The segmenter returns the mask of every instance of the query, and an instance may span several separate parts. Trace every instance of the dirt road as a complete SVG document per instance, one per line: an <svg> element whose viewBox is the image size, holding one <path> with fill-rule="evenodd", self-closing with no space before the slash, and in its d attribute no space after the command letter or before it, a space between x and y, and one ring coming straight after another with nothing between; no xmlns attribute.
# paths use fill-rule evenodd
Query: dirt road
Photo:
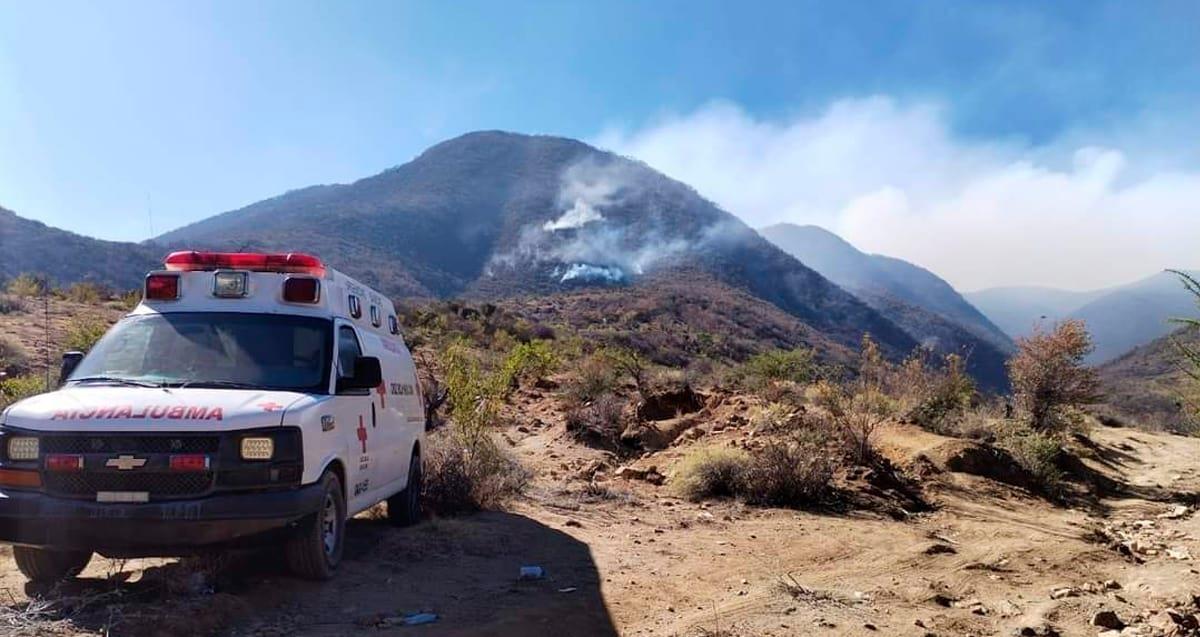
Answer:
<svg viewBox="0 0 1200 637"><path fill-rule="evenodd" d="M755 635L1096 635L1107 629L1089 624L1098 611L1113 610L1118 621L1135 625L1122 634L1192 634L1175 627L1196 609L1191 594L1200 592L1200 578L1192 557L1200 558L1200 517L1189 507L1200 488L1195 462L1200 456L1200 440L1121 429L1096 429L1084 462L1102 486L1102 495L1066 507L976 476L934 471L921 484L932 511L898 519L870 512L814 513L751 508L732 502L694 504L671 497L665 487L613 478L594 486L568 477L599 454L564 442L549 428L541 431L507 433L517 453L538 472L531 493L510 511L428 522L412 529L393 529L366 516L352 522L344 567L335 580L322 585L290 579L268 556L248 556L215 581L162 601L137 602L139 580L153 581L162 572L141 573L145 563L118 564L97 559L80 582L50 594L65 600L115 590L120 614L39 625L46 634L94 633L111 625L113 634L361 635ZM901 466L946 440L898 426L884 433L883 448ZM18 609L25 598L24 585L10 565L0 579ZM401 626L405 613L434 612L439 620L424 626ZM537 581L517 581L521 565L543 566L548 577ZM664 468L683 451L674 448L652 459ZM111 571L128 573L128 583L117 585L107 579Z"/></svg>

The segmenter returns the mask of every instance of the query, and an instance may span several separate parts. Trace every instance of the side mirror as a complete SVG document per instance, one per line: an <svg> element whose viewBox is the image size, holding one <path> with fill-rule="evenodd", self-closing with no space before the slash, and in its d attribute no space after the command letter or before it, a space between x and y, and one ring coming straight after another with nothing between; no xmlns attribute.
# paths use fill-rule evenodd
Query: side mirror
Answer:
<svg viewBox="0 0 1200 637"><path fill-rule="evenodd" d="M63 354L60 370L59 381L59 386L63 385L69 377L75 370L84 357L84 353L77 351L68 351Z"/></svg>
<svg viewBox="0 0 1200 637"><path fill-rule="evenodd" d="M383 381L381 366L379 359L375 357L361 356L356 359L352 377L340 377L337 382L337 392L341 393L345 391L368 390L379 386Z"/></svg>

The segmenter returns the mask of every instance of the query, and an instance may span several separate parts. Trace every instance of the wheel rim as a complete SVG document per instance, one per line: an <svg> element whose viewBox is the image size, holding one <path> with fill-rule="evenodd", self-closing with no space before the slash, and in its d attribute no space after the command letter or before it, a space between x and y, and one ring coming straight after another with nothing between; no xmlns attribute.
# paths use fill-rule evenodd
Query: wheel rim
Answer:
<svg viewBox="0 0 1200 637"><path fill-rule="evenodd" d="M333 493L327 493L324 506L322 513L322 540L325 553L327 557L332 558L336 550L338 538L338 509L336 500Z"/></svg>

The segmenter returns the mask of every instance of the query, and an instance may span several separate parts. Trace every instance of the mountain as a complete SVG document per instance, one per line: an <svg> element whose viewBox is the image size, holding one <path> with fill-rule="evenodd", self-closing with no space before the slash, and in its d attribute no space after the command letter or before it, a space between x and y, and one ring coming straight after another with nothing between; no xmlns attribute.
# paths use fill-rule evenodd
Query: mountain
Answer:
<svg viewBox="0 0 1200 637"><path fill-rule="evenodd" d="M1042 288L1005 288L986 290L966 295L985 313L1015 337L1029 334L1036 325L1071 318L1084 320L1097 348L1087 361L1096 365L1112 360L1135 347L1148 343L1171 332L1174 327L1169 318L1193 314L1194 302L1174 273L1162 272L1130 284L1096 291L1074 292Z"/></svg>
<svg viewBox="0 0 1200 637"><path fill-rule="evenodd" d="M89 238L18 216L14 212L0 207L0 281L25 273L46 276L55 284L62 285L82 281L89 281L119 289L134 289L140 286L146 272L161 263L164 252L159 248L131 243L113 242Z"/></svg>
<svg viewBox="0 0 1200 637"><path fill-rule="evenodd" d="M759 230L760 234L822 275L861 299L903 329L916 340L943 353L969 353L968 362L973 374L992 389L1004 389L1006 375L1005 360L1013 348L1012 341L947 283L929 271L899 259L863 253L835 234L819 227L779 224Z"/></svg>
<svg viewBox="0 0 1200 637"><path fill-rule="evenodd" d="M468 134L433 146L411 162L350 184L319 186L295 191L168 232L155 240L170 247L302 250L314 252L352 275L394 296L443 297L454 296L501 297L547 294L597 286L637 286L648 278L711 279L769 302L836 342L852 346L868 331L895 355L915 347L915 341L891 321L781 250L688 187L638 163L569 139L491 131Z"/></svg>
<svg viewBox="0 0 1200 637"><path fill-rule="evenodd" d="M1189 328L1178 330L1134 349L1098 368L1106 403L1123 417L1136 420L1143 424L1174 430L1194 432L1200 425L1200 382L1186 375L1177 343L1181 343L1193 350L1200 350L1200 329Z"/></svg>
<svg viewBox="0 0 1200 637"><path fill-rule="evenodd" d="M1008 335L993 323L945 281L930 271L900 259L863 253L837 235L817 226L802 226L791 224L779 224L759 230L760 234L830 280L865 300L888 298L924 309L959 325L1002 350L1011 350L1012 342Z"/></svg>
<svg viewBox="0 0 1200 637"><path fill-rule="evenodd" d="M1084 291L1070 291L1044 287L1026 286L992 288L964 294L965 298L981 311L1012 338L1028 335L1039 322L1060 320L1069 316L1073 311L1106 294L1108 290Z"/></svg>

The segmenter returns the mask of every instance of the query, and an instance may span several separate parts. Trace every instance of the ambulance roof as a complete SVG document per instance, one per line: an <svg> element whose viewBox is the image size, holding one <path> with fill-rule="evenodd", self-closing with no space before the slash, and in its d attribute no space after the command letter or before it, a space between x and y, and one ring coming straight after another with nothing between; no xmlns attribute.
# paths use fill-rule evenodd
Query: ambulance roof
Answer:
<svg viewBox="0 0 1200 637"><path fill-rule="evenodd" d="M283 314L347 319L362 329L387 337L401 337L393 303L386 296L337 270L327 267L316 257L299 253L230 253L183 251L169 254L164 262L165 269L147 274L143 300L132 314L187 312L234 312Z"/></svg>

